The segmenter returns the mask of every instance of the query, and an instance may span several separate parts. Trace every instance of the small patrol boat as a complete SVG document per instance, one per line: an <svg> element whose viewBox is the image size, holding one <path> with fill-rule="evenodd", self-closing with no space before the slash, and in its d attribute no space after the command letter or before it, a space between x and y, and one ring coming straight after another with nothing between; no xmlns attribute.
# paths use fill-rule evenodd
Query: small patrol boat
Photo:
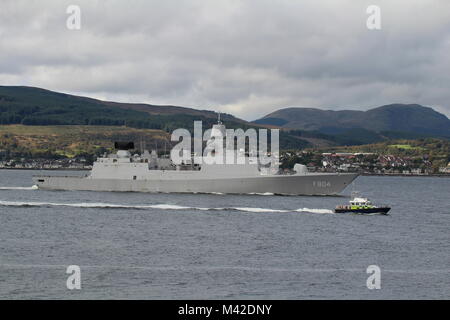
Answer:
<svg viewBox="0 0 450 320"><path fill-rule="evenodd" d="M374 213L383 214L387 214L391 208L387 206L377 206L371 203L371 201L367 198L360 197L356 192L352 193L352 198L349 202L349 205L338 205L335 209L335 213L346 213L369 214Z"/></svg>

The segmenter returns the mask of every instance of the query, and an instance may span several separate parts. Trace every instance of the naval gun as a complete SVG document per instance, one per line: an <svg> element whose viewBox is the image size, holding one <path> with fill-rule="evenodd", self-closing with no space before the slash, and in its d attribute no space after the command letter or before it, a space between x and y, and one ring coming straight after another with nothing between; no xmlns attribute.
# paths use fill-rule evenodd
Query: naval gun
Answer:
<svg viewBox="0 0 450 320"><path fill-rule="evenodd" d="M132 150L136 147L134 147L134 142L124 142L116 141L114 144L114 148L117 150Z"/></svg>

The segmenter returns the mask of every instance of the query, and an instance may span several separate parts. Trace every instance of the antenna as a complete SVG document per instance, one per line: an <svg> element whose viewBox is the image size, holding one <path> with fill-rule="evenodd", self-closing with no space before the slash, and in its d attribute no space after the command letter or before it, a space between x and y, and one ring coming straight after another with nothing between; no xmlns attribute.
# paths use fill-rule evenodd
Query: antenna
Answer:
<svg viewBox="0 0 450 320"><path fill-rule="evenodd" d="M144 150L144 142L142 137L141 135L140 142L140 153L143 154Z"/></svg>
<svg viewBox="0 0 450 320"><path fill-rule="evenodd" d="M221 114L222 113L218 112L218 124L222 124L221 119Z"/></svg>

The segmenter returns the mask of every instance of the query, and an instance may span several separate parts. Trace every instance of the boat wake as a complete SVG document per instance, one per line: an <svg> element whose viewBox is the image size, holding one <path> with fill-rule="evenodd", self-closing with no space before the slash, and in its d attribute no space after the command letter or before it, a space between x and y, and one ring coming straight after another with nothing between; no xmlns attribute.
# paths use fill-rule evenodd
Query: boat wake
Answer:
<svg viewBox="0 0 450 320"><path fill-rule="evenodd" d="M291 210L285 209L258 208L250 207L220 207L216 208L196 207L183 206L170 204L137 205L116 204L106 203L64 203L42 202L4 201L0 200L0 206L9 207L69 207L88 208L111 209L129 209L146 210L150 209L173 210L188 210L211 211L234 211L260 213L279 213L302 212L325 214L333 214L333 210L323 209L317 209L303 208Z"/></svg>
<svg viewBox="0 0 450 320"><path fill-rule="evenodd" d="M0 186L0 190L37 190L38 188L38 186L36 185L34 185L30 187L12 187L4 186Z"/></svg>
<svg viewBox="0 0 450 320"><path fill-rule="evenodd" d="M247 193L250 195L258 195L267 196L271 196L275 195L274 193L266 192L264 193Z"/></svg>
<svg viewBox="0 0 450 320"><path fill-rule="evenodd" d="M295 211L300 212L307 212L311 213L326 214L334 214L334 212L333 210L325 209L318 209L302 208L303 209L298 209Z"/></svg>

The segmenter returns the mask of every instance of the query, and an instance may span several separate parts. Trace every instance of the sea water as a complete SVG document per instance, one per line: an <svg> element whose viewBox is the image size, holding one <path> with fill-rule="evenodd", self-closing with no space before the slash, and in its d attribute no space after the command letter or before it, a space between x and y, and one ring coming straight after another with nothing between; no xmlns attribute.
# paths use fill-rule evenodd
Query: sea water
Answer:
<svg viewBox="0 0 450 320"><path fill-rule="evenodd" d="M303 299L450 299L450 179L435 177L358 177L355 188L374 201L392 206L389 215L371 215L333 214L334 206L348 203L351 190L347 189L338 197L279 196L268 194L234 195L212 194L164 194L105 192L56 191L36 190L31 181L32 174L49 173L29 170L0 170L0 299ZM70 265L80 266L81 290L68 290L66 283L69 275L65 272ZM381 269L380 289L367 289L367 267L374 264ZM65 175L69 172L51 172Z"/></svg>

